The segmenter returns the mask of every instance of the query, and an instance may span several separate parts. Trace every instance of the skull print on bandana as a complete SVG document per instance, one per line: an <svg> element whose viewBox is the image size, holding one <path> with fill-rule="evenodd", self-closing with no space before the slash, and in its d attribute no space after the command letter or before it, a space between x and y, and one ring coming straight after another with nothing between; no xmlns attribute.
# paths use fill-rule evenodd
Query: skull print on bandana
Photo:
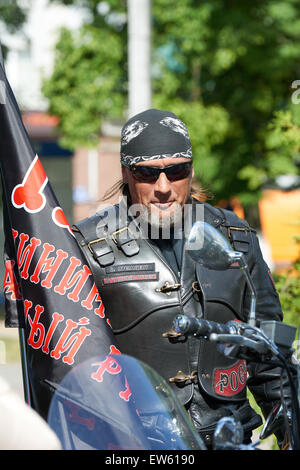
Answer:
<svg viewBox="0 0 300 470"><path fill-rule="evenodd" d="M122 166L129 167L133 164L143 161L166 158L183 157L192 159L192 149L188 131L184 123L174 114L168 111L164 111L153 109L149 109L129 119L122 129L121 138L121 162Z"/></svg>

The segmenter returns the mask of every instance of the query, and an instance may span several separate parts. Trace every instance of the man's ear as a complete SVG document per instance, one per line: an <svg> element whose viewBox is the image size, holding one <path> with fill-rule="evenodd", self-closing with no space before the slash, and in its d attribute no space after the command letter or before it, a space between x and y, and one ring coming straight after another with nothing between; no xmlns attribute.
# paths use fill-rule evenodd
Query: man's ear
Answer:
<svg viewBox="0 0 300 470"><path fill-rule="evenodd" d="M194 167L192 165L192 179L194 176Z"/></svg>

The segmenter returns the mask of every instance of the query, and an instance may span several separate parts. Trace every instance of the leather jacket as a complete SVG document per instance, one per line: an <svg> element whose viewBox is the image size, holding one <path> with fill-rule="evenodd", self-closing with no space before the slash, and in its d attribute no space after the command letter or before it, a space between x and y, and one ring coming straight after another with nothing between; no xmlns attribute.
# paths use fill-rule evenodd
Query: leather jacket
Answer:
<svg viewBox="0 0 300 470"><path fill-rule="evenodd" d="M234 266L225 271L210 270L193 261L185 249L185 240L183 240L181 272L177 273L170 268L156 243L146 238L134 219L129 216L126 205L122 202L108 208L92 217L79 222L74 228L74 233L87 259L102 299L121 352L136 357L155 369L170 383L178 397L188 410L193 422L209 446L216 422L223 416L234 415L239 418L248 434L261 423L261 419L251 408L246 396L247 366L244 361L230 359L221 354L213 343L203 339L178 337L170 330L175 315L179 313L224 323L230 320L247 321L250 303L250 296L241 270ZM183 227L186 239L192 223L197 220L205 220L223 233L236 251L242 251L246 257L257 294L256 314L258 320L283 320L278 296L261 253L255 231L243 220L238 218L233 212L219 209L193 199L184 217L189 222ZM279 371L264 375L264 384L257 378L255 369L250 367L251 381L254 390L260 397L260 405L268 410L279 396L279 390L274 394L274 380L278 381ZM268 382L271 391L268 396Z"/></svg>

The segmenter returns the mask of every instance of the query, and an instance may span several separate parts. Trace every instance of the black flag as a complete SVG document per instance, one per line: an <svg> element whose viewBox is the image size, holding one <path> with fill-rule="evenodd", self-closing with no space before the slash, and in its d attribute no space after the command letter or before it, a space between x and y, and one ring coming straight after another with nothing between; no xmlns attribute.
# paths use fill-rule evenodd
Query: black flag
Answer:
<svg viewBox="0 0 300 470"><path fill-rule="evenodd" d="M6 268L3 287L5 296L6 326L23 328L26 347L26 366L28 371L31 405L41 415L46 418L50 400L52 395L51 386L57 384L73 366L93 356L119 352L99 294L88 266L52 189L40 160L33 149L22 121L19 109L2 67L0 64L0 159L3 190L3 208L5 239L4 257Z"/></svg>

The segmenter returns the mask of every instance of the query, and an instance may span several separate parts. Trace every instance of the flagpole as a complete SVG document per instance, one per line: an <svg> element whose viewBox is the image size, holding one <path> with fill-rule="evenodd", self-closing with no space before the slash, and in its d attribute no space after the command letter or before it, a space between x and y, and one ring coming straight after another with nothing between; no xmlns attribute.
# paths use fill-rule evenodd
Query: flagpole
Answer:
<svg viewBox="0 0 300 470"><path fill-rule="evenodd" d="M19 335L19 340L20 352L22 371L23 383L24 399L27 404L31 407L30 387L28 369L27 363L26 348L26 344L24 328L18 327ZM5 73L4 61L3 56L1 42L0 40L0 63L3 69L4 73ZM2 183L3 201L6 205L6 196L4 190L4 186ZM3 182L3 176L1 170L1 178Z"/></svg>
<svg viewBox="0 0 300 470"><path fill-rule="evenodd" d="M22 368L23 384L24 398L26 403L30 406L31 406L30 386L28 370L27 364L26 349L25 335L24 328L19 328L19 334L20 352Z"/></svg>

